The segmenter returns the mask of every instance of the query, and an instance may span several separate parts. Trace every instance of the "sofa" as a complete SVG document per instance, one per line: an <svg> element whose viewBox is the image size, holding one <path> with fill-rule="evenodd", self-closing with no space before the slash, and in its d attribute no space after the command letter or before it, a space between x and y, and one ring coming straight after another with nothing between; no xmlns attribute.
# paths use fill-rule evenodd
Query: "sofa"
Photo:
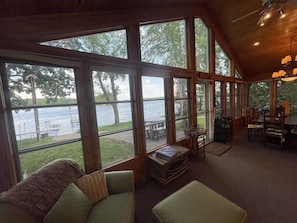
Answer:
<svg viewBox="0 0 297 223"><path fill-rule="evenodd" d="M0 194L0 223L16 223L20 222L25 223L39 223L43 222L50 223L68 222L75 223L80 223L85 222L90 223L103 222L114 223L118 222L125 223L131 223L135 221L135 207L134 176L133 171L129 170L123 171L115 171L105 172L101 169L90 174L85 174L74 160L70 159L58 159L46 165L32 174L27 178L20 182L9 190Z"/></svg>

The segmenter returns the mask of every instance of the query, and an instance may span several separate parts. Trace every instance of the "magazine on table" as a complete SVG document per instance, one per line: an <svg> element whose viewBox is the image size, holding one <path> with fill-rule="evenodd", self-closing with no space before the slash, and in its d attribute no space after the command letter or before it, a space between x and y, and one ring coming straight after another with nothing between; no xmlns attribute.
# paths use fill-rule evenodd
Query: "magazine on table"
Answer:
<svg viewBox="0 0 297 223"><path fill-rule="evenodd" d="M176 156L180 153L180 150L179 150L175 148L170 146L166 146L166 147L160 149L155 152L157 157L167 160L170 160Z"/></svg>

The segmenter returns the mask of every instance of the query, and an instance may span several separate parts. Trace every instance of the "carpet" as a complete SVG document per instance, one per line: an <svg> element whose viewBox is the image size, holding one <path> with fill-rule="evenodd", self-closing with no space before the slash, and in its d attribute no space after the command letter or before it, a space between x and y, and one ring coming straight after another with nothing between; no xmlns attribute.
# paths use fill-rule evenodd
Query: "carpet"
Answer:
<svg viewBox="0 0 297 223"><path fill-rule="evenodd" d="M233 147L231 145L227 145L222 143L214 142L211 143L207 145L206 146L205 151L208 153L214 154L215 155L220 156Z"/></svg>

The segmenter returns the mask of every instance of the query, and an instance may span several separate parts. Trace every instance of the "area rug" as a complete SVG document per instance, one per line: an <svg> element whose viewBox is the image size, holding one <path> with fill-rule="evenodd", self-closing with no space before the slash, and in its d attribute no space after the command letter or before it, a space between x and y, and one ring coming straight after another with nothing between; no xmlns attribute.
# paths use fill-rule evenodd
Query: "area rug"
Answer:
<svg viewBox="0 0 297 223"><path fill-rule="evenodd" d="M233 147L230 145L225 144L216 142L213 142L207 145L206 146L205 152L206 151L208 153L214 154L215 155L220 156Z"/></svg>

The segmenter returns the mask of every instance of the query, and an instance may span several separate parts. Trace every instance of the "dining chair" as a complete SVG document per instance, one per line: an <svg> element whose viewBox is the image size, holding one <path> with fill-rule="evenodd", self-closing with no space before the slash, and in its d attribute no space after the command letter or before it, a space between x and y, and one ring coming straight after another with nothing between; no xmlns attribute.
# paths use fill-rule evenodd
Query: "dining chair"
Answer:
<svg viewBox="0 0 297 223"><path fill-rule="evenodd" d="M275 110L275 116L280 117L283 112L284 115L285 117L286 112L285 114L286 110L285 112L285 107L281 106L280 107L276 107Z"/></svg>
<svg viewBox="0 0 297 223"><path fill-rule="evenodd" d="M281 104L284 109L285 109L284 114L285 112L285 116L291 115L291 113L290 104L288 100L285 100L281 101Z"/></svg>
<svg viewBox="0 0 297 223"><path fill-rule="evenodd" d="M245 109L246 117L246 124L248 135L248 141L253 141L256 139L262 139L264 126L263 125L263 124L258 123L257 120L258 116L255 108L252 108L248 107Z"/></svg>
<svg viewBox="0 0 297 223"><path fill-rule="evenodd" d="M284 121L284 112L283 112L276 116L274 115L268 115L264 114L264 146L265 148L267 144L270 144L277 145L281 147L281 152L282 150L283 152L285 143L287 131L285 128Z"/></svg>

